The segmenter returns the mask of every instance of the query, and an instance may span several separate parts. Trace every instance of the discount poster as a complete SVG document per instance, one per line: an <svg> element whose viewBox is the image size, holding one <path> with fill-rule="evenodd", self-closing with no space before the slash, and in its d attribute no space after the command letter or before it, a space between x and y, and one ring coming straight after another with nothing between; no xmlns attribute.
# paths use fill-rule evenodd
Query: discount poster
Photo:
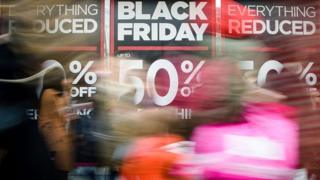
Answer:
<svg viewBox="0 0 320 180"><path fill-rule="evenodd" d="M301 73L300 80L307 75L303 73L303 65L311 74L313 70L317 71L316 65L313 65L317 60L315 53L319 47L318 43L312 40L319 37L319 13L316 1L308 1L308 3L302 3L298 1L287 1L283 2L273 1L239 1L243 4L230 3L230 1L226 1L222 3L220 17L226 21L222 23L229 27L227 33L232 35L237 34L247 37L238 43L229 39L223 39L221 43L222 51L231 54L230 47L237 45L242 52L248 52L243 54L249 54L249 56L239 56L244 60L251 63L251 69L259 70L259 68L263 68L258 76L258 85L263 86L266 82L267 75L269 70L280 72L283 68L283 63L297 63L299 73ZM308 86L316 86L317 78L313 75L309 75L305 80ZM243 18L231 18L236 17L238 14ZM259 57L259 55L265 54L265 57ZM225 30L222 27L221 31ZM308 67L313 66L313 69Z"/></svg>
<svg viewBox="0 0 320 180"><path fill-rule="evenodd" d="M210 27L210 21L214 18L214 14L208 10L215 4L204 1L203 2L191 1L131 1L111 0L110 15L110 54L117 56L126 53L134 57L146 55L155 52L162 53L168 51L180 51L197 52L202 51L211 56L214 51L212 44L204 45L200 43L204 41L206 32Z"/></svg>
<svg viewBox="0 0 320 180"><path fill-rule="evenodd" d="M106 40L109 44L109 55L118 57L122 68L122 79L130 75L129 71L143 69L146 65L150 65L146 75L139 80L141 89L150 85L148 81L152 81L151 87L157 86L159 77L164 76L169 81L164 84L168 88L163 91L155 89L153 93L157 97L154 103L159 106L173 105L175 99L183 97L188 98L192 95L194 88L186 86L196 82L203 68L208 60L221 60L226 58L237 62L242 71L254 74L257 86L264 87L270 82L271 76L285 72L288 64L289 69L293 70L298 77L296 82L303 82L307 89L314 94L319 94L318 85L318 77L319 69L317 53L320 45L314 39L319 38L319 11L316 1L308 1L308 3L302 3L298 1L244 1L220 0L198 1L130 1L110 0L110 10L109 27L110 37ZM143 89L135 97L135 104L141 104L148 95ZM317 104L313 99L315 109Z"/></svg>
<svg viewBox="0 0 320 180"><path fill-rule="evenodd" d="M135 105L144 104L152 99L152 104L156 106L167 106L172 104L178 96L185 96L187 99L191 94L191 87L184 87L190 85L192 81L195 81L205 61L215 56L215 39L207 34L213 24L209 23L215 19L215 13L209 10L214 9L215 3L206 1L132 1L111 0L110 5L110 55L118 57L120 66L120 81L125 81L125 79L133 76L129 71L138 71L148 67L144 77L133 77L138 79L135 86L138 87L134 99ZM182 114L189 116L190 112L189 110ZM166 82L160 81L165 77L168 81ZM152 90L147 92L146 87ZM160 85L163 89L159 88Z"/></svg>
<svg viewBox="0 0 320 180"><path fill-rule="evenodd" d="M83 1L76 1L71 3L64 1L38 1L30 2L25 8L20 6L16 7L12 5L8 7L4 13L9 16L9 20L6 25L8 34L17 32L21 30L19 26L21 23L17 22L21 16L28 12L30 17L26 17L26 19L30 18L32 31L34 37L24 44L29 45L41 53L44 52L44 56L40 56L39 62L43 62L41 66L44 69L54 66L60 68L59 73L54 73L48 72L40 82L38 87L39 95L41 90L47 86L47 77L54 75L58 84L63 79L70 79L72 87L70 92L75 104L91 101L96 93L96 89L95 85L98 81L98 77L93 68L105 57L104 34L105 34L104 23L105 14L104 9L104 0L99 1L93 0L87 0ZM38 119L38 111L36 107L27 111L28 116L32 119ZM92 108L83 110L75 108L78 115L88 115L92 112Z"/></svg>

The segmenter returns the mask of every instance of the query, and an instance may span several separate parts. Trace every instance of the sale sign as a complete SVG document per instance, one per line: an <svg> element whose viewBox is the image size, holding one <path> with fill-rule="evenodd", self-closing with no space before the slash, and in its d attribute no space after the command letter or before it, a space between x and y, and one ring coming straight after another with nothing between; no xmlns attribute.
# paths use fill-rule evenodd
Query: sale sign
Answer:
<svg viewBox="0 0 320 180"><path fill-rule="evenodd" d="M312 6L297 6L275 5L259 5L253 4L245 6L233 4L224 3L225 8L230 16L239 15L237 14L246 15L252 17L261 17L261 19L247 20L237 20L235 19L229 20L228 25L230 28L228 33L237 33L250 34L255 35L260 34L277 35L275 34L288 35L313 35L316 31L316 23L314 22L317 14L316 7Z"/></svg>
<svg viewBox="0 0 320 180"><path fill-rule="evenodd" d="M117 55L125 52L127 53L131 53L131 56L138 56L139 54L150 53L150 51L156 51L160 52L169 51L174 51L205 52L210 55L213 51L212 43L205 45L201 44L205 38L205 33L210 25L210 21L214 18L214 14L206 9L211 9L212 3L205 1L154 1L133 1L111 0L111 19L110 24L111 28L110 37L110 55Z"/></svg>
<svg viewBox="0 0 320 180"><path fill-rule="evenodd" d="M281 74L287 69L285 63L294 61L299 56L289 53L294 57L285 56L284 52L292 50L296 53L316 50L311 43L288 43L292 46L284 45L287 39L308 39L317 35L317 7L310 4L304 6L282 2L274 3L249 1L218 0L198 1L165 1L111 0L110 5L110 25L107 29L111 34L107 39L110 56L118 57L119 65L119 82L124 83L130 78L135 86L134 104L143 104L147 97L153 98L154 105L161 106L179 105L186 108L180 113L189 118L190 110L180 102L185 102L196 94L201 84L201 75L209 60L220 60L227 59L238 63L242 72L253 71L256 81L256 85L262 87L267 84L272 73ZM303 63L297 64L296 73L299 77L296 81L305 80L307 86L317 90L317 74L315 69L317 62L314 60L298 59ZM146 73L138 76L134 73L138 71Z"/></svg>
<svg viewBox="0 0 320 180"><path fill-rule="evenodd" d="M78 39L83 39L83 42L76 42L72 44L73 41L67 42L61 42L61 44L67 44L67 46L60 46L58 45L52 50L63 51L94 52L99 53L99 51L103 51L103 36L101 39L100 37L104 30L100 27L104 25L103 24L104 20L102 20L104 16L102 9L103 3L98 1L82 1L82 2L70 4L59 4L61 3L53 4L37 4L35 8L36 18L34 24L34 31L40 34L43 33L54 36L55 35L65 36L71 39L73 38Z"/></svg>
<svg viewBox="0 0 320 180"><path fill-rule="evenodd" d="M104 19L105 15L104 8L104 0L87 0L83 1L25 1L18 4L7 5L5 11L1 8L1 13L5 13L7 22L4 29L14 38L18 37L22 47L26 47L25 53L34 53L44 73L39 78L39 83L37 89L37 93L40 97L42 90L49 87L53 84L60 88L61 80L70 80L73 87L71 88L70 95L76 102L87 102L91 100L96 93L96 88L97 76L94 71L95 65L105 56L104 43L105 42L104 35L105 31L104 26ZM32 108L29 112L31 119L37 119L37 110ZM59 68L59 71L50 72L53 70Z"/></svg>

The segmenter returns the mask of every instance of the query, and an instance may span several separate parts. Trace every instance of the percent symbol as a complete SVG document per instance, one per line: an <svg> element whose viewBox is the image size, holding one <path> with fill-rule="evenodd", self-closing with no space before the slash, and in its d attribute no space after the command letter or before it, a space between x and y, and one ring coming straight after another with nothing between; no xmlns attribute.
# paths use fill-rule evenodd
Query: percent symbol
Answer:
<svg viewBox="0 0 320 180"><path fill-rule="evenodd" d="M88 71L92 65L93 65L94 61L89 61L82 69L82 66L80 62L78 61L72 61L69 66L70 71L75 74L78 74L74 80L73 80L72 84L77 84L83 77L87 84L94 84L97 80L97 75L93 72L88 72Z"/></svg>
<svg viewBox="0 0 320 180"><path fill-rule="evenodd" d="M194 65L190 60L186 60L181 63L181 70L185 73L190 73L190 74L184 82L184 85L190 85L190 83L196 76L199 72L200 70L203 66L205 62L206 61L199 61L201 62L197 64L195 68L194 69ZM189 97L191 95L192 91L191 87L187 86L183 86L180 91L181 95L185 97Z"/></svg>
<svg viewBox="0 0 320 180"><path fill-rule="evenodd" d="M311 69L314 63L313 62L309 62L307 66L303 69L299 77L299 79L301 79L305 78L305 80L307 84L307 85L312 86L316 85L317 81L317 75L314 73L309 72Z"/></svg>

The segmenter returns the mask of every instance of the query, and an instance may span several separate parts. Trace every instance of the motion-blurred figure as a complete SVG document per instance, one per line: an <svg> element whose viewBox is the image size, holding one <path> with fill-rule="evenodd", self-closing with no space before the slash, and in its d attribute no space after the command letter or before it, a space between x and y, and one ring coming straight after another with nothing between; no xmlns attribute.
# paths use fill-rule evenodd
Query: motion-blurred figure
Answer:
<svg viewBox="0 0 320 180"><path fill-rule="evenodd" d="M35 32L34 27L35 20L38 18L37 13L37 5L42 4L50 5L55 4L70 4L74 1L64 0L55 1L51 0L42 1L24 0L19 1L1 1L0 7L10 7L10 11L0 11L6 20L10 20L11 24L10 34L1 37L0 56L0 67L1 71L0 76L0 87L1 91L0 96L0 114L3 119L1 122L1 135L0 140L2 156L0 163L0 175L1 179L12 179L55 180L66 179L66 172L72 168L72 149L71 140L67 132L64 110L67 105L65 99L68 95L62 92L61 79L54 79L61 76L61 71L57 74L53 73L54 77L51 77L47 74L46 78L42 77L47 73L43 72L41 66L43 62L50 58L61 56L61 61L75 56L73 53L57 55L52 49L63 39L66 44L84 39L80 38L67 40L67 36L58 33L53 35ZM41 132L38 128L39 126L38 121L30 120L27 113L34 112L32 119L38 119L39 106L41 110L40 120ZM57 151L55 158L56 165L54 165L50 151ZM51 18L61 18L59 14ZM63 170L64 177L59 176ZM46 81L41 83L41 78ZM51 78L55 80L50 82ZM40 106L40 97L42 103Z"/></svg>

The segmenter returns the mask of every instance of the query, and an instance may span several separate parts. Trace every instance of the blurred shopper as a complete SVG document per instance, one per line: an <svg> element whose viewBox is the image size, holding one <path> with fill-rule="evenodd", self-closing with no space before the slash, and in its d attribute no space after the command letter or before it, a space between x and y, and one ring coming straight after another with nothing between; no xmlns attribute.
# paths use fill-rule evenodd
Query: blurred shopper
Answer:
<svg viewBox="0 0 320 180"><path fill-rule="evenodd" d="M39 70L39 63L31 56L22 52L17 53L11 49L18 48L10 42L0 44L0 80L1 78L0 87L0 112L1 120L0 127L0 147L2 154L0 162L0 179L22 179L45 180L55 180L55 172L54 167L51 161L49 152L43 139L38 130L36 121L32 121L27 117L26 112L29 109L33 109L37 108L36 82L32 81L21 83L13 83L3 82L2 80L11 80L22 79L31 76Z"/></svg>
<svg viewBox="0 0 320 180"><path fill-rule="evenodd" d="M204 179L268 179L272 180L277 179L281 180L288 179L293 179L298 163L298 130L296 122L281 112L285 111L289 114L292 109L279 104L273 103L271 104L253 104L247 107L243 115L243 122L227 124L209 124L200 126L195 129L192 139L195 143L195 154L191 160L183 161L178 168L185 169L184 173L179 172L184 176L189 176L195 179L199 178ZM281 127L281 131L277 128Z"/></svg>
<svg viewBox="0 0 320 180"><path fill-rule="evenodd" d="M109 179L109 168L105 162L103 157L107 156L103 150L101 154L101 146L106 140L110 131L108 119L108 109L105 105L108 103L108 99L104 95L104 91L101 91L98 87L96 96L93 98L84 98L73 100L73 111L76 112L78 116L76 120L71 123L71 128L74 132L75 138L74 146L75 150L75 166L73 170L69 173L69 180L102 180ZM100 72L96 71L96 73L99 77L99 80L105 78ZM99 70L101 66L98 61L96 64ZM85 86L85 82L79 82Z"/></svg>
<svg viewBox="0 0 320 180"><path fill-rule="evenodd" d="M66 179L66 172L72 168L72 146L69 134L66 127L66 114L64 110L68 106L68 94L63 93L61 79L55 79L51 83L49 78L61 77L61 72L58 74L53 73L54 77L46 76L45 80L44 87L39 83L45 73L41 71L41 64L48 59L60 56L62 61L76 56L72 53L58 54L51 52L63 38L65 45L80 40L84 38L69 39L64 35L59 33L55 34L39 33L34 31L34 21L39 18L37 14L37 5L42 4L50 5L57 4L70 4L74 1L66 0L22 0L11 2L10 16L7 14L6 18L9 18L14 25L11 32L6 39L1 39L0 56L1 61L0 64L1 71L0 76L0 105L0 114L3 119L1 122L0 140L2 156L0 163L0 179L12 179L53 180ZM39 125L37 121L30 121L26 116L26 111L37 109L41 108L40 127L41 131L38 129ZM54 157L54 164L51 158L50 151L56 151ZM58 15L49 17L59 19L63 15ZM39 94L41 94L42 88L41 105L40 104ZM47 86L50 81L50 86Z"/></svg>
<svg viewBox="0 0 320 180"><path fill-rule="evenodd" d="M46 140L53 157L55 163L60 175L59 179L67 179L67 174L73 167L74 162L73 143L73 135L71 131L68 126L70 120L70 116L68 110L70 111L70 104L69 99L70 97L68 93L69 89L68 88L63 91L58 90L53 88L54 87L45 86L44 90L41 97L40 111L39 122L39 127L42 133Z"/></svg>
<svg viewBox="0 0 320 180"><path fill-rule="evenodd" d="M183 140L181 137L174 135L165 134L159 135L150 136L143 138L139 138L133 141L133 143L130 147L130 151L128 153L124 158L123 165L121 168L121 175L123 179L130 180L140 179L143 180L147 180L151 179L156 180L166 180L171 178L169 173L175 162L179 160L179 154L172 152L168 151L165 146L182 141Z"/></svg>
<svg viewBox="0 0 320 180"><path fill-rule="evenodd" d="M108 166L112 172L118 173L122 172L122 164L128 164L127 173L132 172L130 167L136 166L130 162L131 157L127 156L127 152L131 154L131 145L135 146L136 139L141 139L142 142L144 138L158 139L163 145L167 144L165 139L168 137L168 142L177 141L176 138L170 139L168 135L172 129L170 124L174 124L177 119L174 108L163 108L159 109L149 104L150 99L138 106L134 105L134 97L135 87L130 79L126 79L121 83L118 82L118 59L111 59L112 68L114 71L105 77L100 79L101 81L98 86L99 88L99 93L97 99L99 106L96 107L96 116L99 127L95 127L95 136L99 137L101 140L99 144L99 154L101 154L100 165ZM151 151L161 146L160 144L154 146L150 144L150 149ZM146 73L142 70L141 72L131 72L138 76ZM160 163L154 168L158 168L156 172L160 171L161 167L156 167L162 163ZM152 141L145 140L145 144L149 144L147 142L152 143ZM132 159L136 159L133 155ZM143 167L140 166L142 171Z"/></svg>

